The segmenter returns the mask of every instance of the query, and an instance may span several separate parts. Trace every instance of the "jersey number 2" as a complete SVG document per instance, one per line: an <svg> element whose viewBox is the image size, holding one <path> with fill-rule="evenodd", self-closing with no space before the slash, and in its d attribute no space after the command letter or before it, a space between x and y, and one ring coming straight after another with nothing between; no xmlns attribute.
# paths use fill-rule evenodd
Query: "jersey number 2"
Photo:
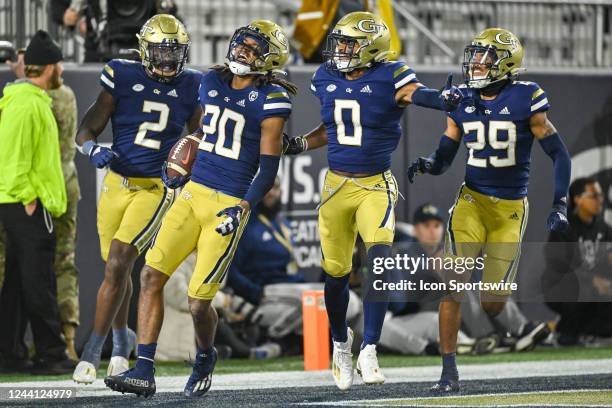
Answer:
<svg viewBox="0 0 612 408"><path fill-rule="evenodd" d="M490 156L486 158L478 158L474 157L474 152L485 149L487 143L485 139L485 124L481 121L476 121L472 122L467 122L463 123L463 131L465 135L475 130L476 134L476 140L471 142L466 142L466 146L469 150L469 156L467 164L475 167L486 168L488 163L493 167L508 167L516 165L516 141L517 137L516 130L516 125L510 121L489 121L488 128L488 142L491 147L496 150L506 150L506 157ZM498 140L498 133L500 130L507 131L507 140Z"/></svg>
<svg viewBox="0 0 612 408"><path fill-rule="evenodd" d="M159 112L160 116L158 122L143 122L140 126L136 135L134 143L152 149L159 150L161 145L161 141L146 137L147 131L160 132L164 131L167 125L170 110L167 104L155 102L145 100L143 106L142 110L144 113Z"/></svg>

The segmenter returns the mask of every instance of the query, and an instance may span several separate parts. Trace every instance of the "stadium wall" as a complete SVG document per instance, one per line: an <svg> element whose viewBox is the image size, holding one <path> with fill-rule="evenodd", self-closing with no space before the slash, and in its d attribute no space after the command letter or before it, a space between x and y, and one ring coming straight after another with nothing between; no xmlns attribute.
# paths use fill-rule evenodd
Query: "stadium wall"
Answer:
<svg viewBox="0 0 612 408"><path fill-rule="evenodd" d="M601 182L605 195L606 220L612 225L612 73L593 72L580 74L570 71L530 72L521 79L538 82L547 93L552 106L549 116L570 150L574 163L573 176L596 175ZM449 208L463 177L466 150L463 146L451 169L444 176L433 179L430 175L419 177L414 185L409 185L404 173L408 165L418 155L427 154L435 148L445 127L445 116L438 112L410 106L404 116L404 135L394 156L393 169L405 198L398 201L397 220L410 222L410 214L420 204L429 201L444 209ZM320 151L283 160L281 167L284 203L298 243L296 247L298 262L312 280L318 279L321 271L317 267L319 251L315 209L326 164L324 152ZM78 167L82 196L79 206L78 241L76 262L80 272L81 324L76 343L81 345L92 326L97 288L103 277L103 264L100 258L96 227L96 199L101 172L95 170L84 156L78 154L75 160ZM553 191L551 161L534 142L529 198L530 213L518 280L520 300L531 300L539 291L542 253L541 242L546 240L545 222L551 204ZM294 100L294 111L288 126L288 134L295 135L308 131L319 123L319 103L308 89L314 67L307 66L290 69L289 78L298 85L301 92ZM99 92L98 78L101 66L67 66L64 74L65 82L73 88L77 97L80 120ZM432 87L442 86L446 76L446 70L416 69L421 82ZM12 73L3 67L0 71L0 86L13 79ZM112 140L109 125L100 140L106 143ZM137 290L140 264L135 267L133 278ZM135 327L135 302L132 302L131 324Z"/></svg>

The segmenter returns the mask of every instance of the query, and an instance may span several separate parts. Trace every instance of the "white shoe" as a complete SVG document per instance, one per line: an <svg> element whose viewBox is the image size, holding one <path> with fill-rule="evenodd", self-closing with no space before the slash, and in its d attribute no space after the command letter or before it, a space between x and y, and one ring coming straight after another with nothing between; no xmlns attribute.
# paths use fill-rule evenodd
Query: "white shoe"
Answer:
<svg viewBox="0 0 612 408"><path fill-rule="evenodd" d="M353 339L353 333L351 329L347 328L347 342L339 342L333 341L332 375L337 386L340 390L346 390L350 388L353 382L354 375L352 361L352 354L351 350Z"/></svg>
<svg viewBox="0 0 612 408"><path fill-rule="evenodd" d="M365 384L384 384L385 378L380 369L377 358L376 346L373 344L365 346L360 352L357 362L357 371L361 376Z"/></svg>
<svg viewBox="0 0 612 408"><path fill-rule="evenodd" d="M77 383L89 384L93 383L96 379L96 370L95 366L91 363L86 361L80 361L75 368L72 378Z"/></svg>
<svg viewBox="0 0 612 408"><path fill-rule="evenodd" d="M129 361L125 358L121 356L115 356L111 358L107 370L107 376L114 376L123 373L129 369Z"/></svg>

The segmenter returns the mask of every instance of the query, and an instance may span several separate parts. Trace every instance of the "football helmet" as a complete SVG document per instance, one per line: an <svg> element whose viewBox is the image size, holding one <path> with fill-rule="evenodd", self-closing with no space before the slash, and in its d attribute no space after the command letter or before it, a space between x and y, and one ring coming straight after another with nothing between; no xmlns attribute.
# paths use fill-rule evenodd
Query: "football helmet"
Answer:
<svg viewBox="0 0 612 408"><path fill-rule="evenodd" d="M323 54L331 65L341 72L349 72L358 68L370 67L375 62L384 61L393 53L390 49L390 41L391 37L390 30L381 17L369 12L359 12L350 13L343 17L335 26L327 38L326 47Z"/></svg>
<svg viewBox="0 0 612 408"><path fill-rule="evenodd" d="M236 30L231 38L229 47L225 61L232 73L240 76L251 74L265 74L277 70L281 70L287 61L289 56L289 43L286 34L282 28L274 22L267 20L256 20L245 26Z"/></svg>
<svg viewBox="0 0 612 408"><path fill-rule="evenodd" d="M142 27L137 37L139 42L139 50L142 63L149 75L154 79L163 83L169 83L179 76L183 70L187 58L190 40L184 25L174 16L167 14L159 14L150 18Z"/></svg>
<svg viewBox="0 0 612 408"><path fill-rule="evenodd" d="M500 28L488 28L475 36L470 43L464 50L463 74L465 83L472 88L483 88L493 83L509 78L515 77L522 70L523 48L517 36L507 30Z"/></svg>

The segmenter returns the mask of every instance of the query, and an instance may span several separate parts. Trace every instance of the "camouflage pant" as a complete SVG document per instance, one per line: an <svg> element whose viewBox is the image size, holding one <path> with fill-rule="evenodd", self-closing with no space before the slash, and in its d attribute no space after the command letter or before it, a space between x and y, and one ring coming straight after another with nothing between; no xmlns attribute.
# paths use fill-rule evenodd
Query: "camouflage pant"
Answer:
<svg viewBox="0 0 612 408"><path fill-rule="evenodd" d="M75 264L76 226L78 200L80 196L77 177L75 176L69 179L66 184L68 199L67 211L61 216L53 219L56 233L56 251L54 267L57 280L57 295L61 324L70 323L76 326L79 324L79 302L78 271ZM5 271L5 229L0 224L0 288L2 287Z"/></svg>

